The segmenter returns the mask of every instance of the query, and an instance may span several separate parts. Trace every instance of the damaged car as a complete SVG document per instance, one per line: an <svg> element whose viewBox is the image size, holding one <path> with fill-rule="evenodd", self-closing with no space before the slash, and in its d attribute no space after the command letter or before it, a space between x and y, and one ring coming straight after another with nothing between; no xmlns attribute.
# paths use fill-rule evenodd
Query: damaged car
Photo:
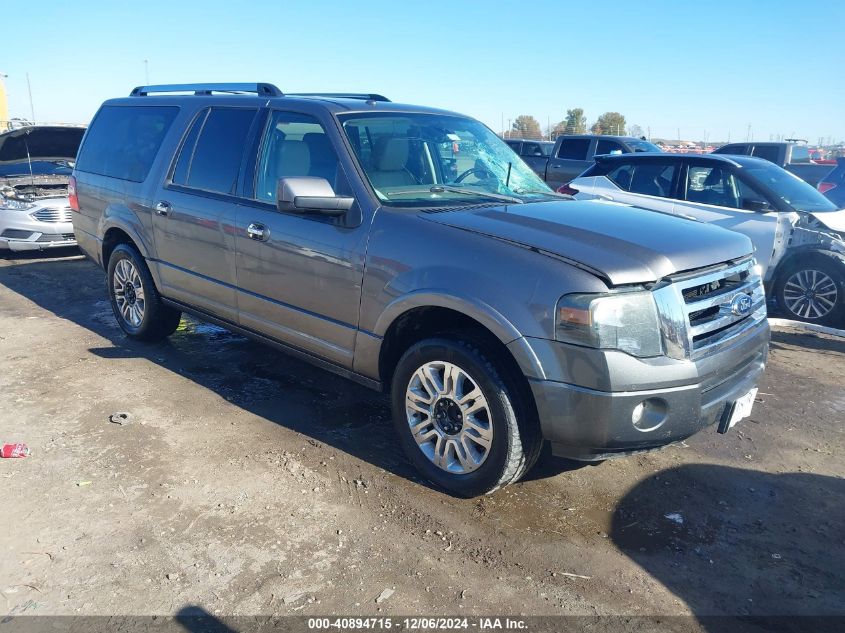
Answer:
<svg viewBox="0 0 845 633"><path fill-rule="evenodd" d="M597 156L595 164L567 186L565 192L582 199L599 199L613 203L622 203L724 227L747 235L755 245L757 261L762 270L768 293L788 318L839 328L845 325L845 212L803 180L766 160L747 156L646 154Z"/></svg>
<svg viewBox="0 0 845 633"><path fill-rule="evenodd" d="M85 131L83 126L34 125L24 127L0 134L0 254L10 251L44 250L59 247L76 246L68 194L68 182L74 166L77 152Z"/></svg>

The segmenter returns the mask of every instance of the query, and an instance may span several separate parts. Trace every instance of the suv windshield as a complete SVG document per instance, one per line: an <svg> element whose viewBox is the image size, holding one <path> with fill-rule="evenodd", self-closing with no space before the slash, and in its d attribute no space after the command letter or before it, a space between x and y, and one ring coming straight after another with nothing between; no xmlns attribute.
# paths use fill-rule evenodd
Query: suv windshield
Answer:
<svg viewBox="0 0 845 633"><path fill-rule="evenodd" d="M489 202L495 200L502 202L524 202L556 196L538 176L519 158L507 144L481 123L471 119L450 115L394 112L341 115L340 119L357 157L379 199L389 206L422 207L460 205Z"/></svg>
<svg viewBox="0 0 845 633"><path fill-rule="evenodd" d="M745 164L743 171L753 179L769 188L777 197L796 210L808 212L824 212L837 210L837 206L810 185L796 176L777 166L767 162L756 163L752 164Z"/></svg>

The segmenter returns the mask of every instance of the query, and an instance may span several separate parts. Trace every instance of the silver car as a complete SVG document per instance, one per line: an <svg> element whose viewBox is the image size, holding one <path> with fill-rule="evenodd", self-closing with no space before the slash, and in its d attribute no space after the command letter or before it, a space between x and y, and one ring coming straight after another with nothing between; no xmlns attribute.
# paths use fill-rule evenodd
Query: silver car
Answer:
<svg viewBox="0 0 845 633"><path fill-rule="evenodd" d="M789 318L834 327L845 326L845 212L801 179L768 161L750 156L639 154L635 155L597 157L596 164L559 191L584 199L599 199L626 204L719 226L744 234L751 239L769 292Z"/></svg>
<svg viewBox="0 0 845 633"><path fill-rule="evenodd" d="M39 250L76 245L67 190L68 182L85 128L78 126L29 126L0 134L0 252Z"/></svg>

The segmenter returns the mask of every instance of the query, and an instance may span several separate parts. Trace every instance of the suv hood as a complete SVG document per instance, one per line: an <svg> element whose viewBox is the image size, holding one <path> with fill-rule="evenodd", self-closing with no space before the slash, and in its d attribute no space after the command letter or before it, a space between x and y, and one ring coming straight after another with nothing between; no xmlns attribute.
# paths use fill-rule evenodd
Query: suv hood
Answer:
<svg viewBox="0 0 845 633"><path fill-rule="evenodd" d="M678 272L709 266L748 255L754 250L750 240L743 235L714 226L616 203L573 200L431 212L424 214L426 219L446 225L510 242L569 260L588 268L614 285L649 283Z"/></svg>

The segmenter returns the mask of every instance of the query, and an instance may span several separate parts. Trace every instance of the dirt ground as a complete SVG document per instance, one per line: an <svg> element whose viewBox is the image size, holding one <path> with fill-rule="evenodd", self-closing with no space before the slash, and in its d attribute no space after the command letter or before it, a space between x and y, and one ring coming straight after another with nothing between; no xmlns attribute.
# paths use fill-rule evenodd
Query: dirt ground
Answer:
<svg viewBox="0 0 845 633"><path fill-rule="evenodd" d="M773 333L771 361L752 416L723 437L709 430L664 451L582 467L546 455L526 481L477 500L454 499L419 482L393 439L385 397L217 328L186 319L168 343L146 345L128 341L117 327L106 299L103 273L75 252L0 259L0 441L24 441L33 449L31 458L0 460L0 613L5 614L171 614L191 608L219 615L274 614L626 614L814 614L845 615L845 380L845 339L780 331ZM109 422L114 412L131 413L128 425Z"/></svg>

